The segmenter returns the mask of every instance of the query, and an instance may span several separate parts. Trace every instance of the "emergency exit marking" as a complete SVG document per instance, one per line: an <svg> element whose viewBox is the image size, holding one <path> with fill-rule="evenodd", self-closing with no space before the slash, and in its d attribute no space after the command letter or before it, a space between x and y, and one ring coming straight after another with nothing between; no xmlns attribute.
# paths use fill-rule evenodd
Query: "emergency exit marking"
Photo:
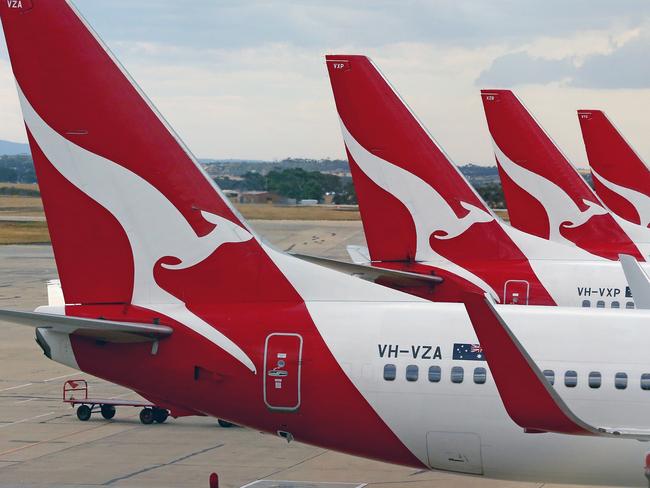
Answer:
<svg viewBox="0 0 650 488"><path fill-rule="evenodd" d="M302 339L300 335L292 333L274 333L267 336L265 347L264 372L264 400L267 407L272 410L295 411L300 407L300 383L301 371Z"/></svg>

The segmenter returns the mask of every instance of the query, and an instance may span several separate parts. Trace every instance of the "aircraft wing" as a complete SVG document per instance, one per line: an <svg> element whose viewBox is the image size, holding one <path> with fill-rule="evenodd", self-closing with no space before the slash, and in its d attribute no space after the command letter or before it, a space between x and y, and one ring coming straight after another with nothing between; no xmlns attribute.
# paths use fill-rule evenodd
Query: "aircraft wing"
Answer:
<svg viewBox="0 0 650 488"><path fill-rule="evenodd" d="M631 290L636 309L650 309L650 279L638 262L633 256L621 254L619 257L626 279Z"/></svg>
<svg viewBox="0 0 650 488"><path fill-rule="evenodd" d="M394 287L432 286L443 282L443 277L432 275L427 275L397 270L387 269L353 263L346 262L314 256L294 253L292 255L303 260L351 275L356 276L367 281L374 282L381 282L384 286Z"/></svg>
<svg viewBox="0 0 650 488"><path fill-rule="evenodd" d="M0 309L0 321L68 334L75 334L113 343L150 342L169 336L174 331L170 326L142 323L123 322L99 319L82 318L56 314L36 312L28 312Z"/></svg>
<svg viewBox="0 0 650 488"><path fill-rule="evenodd" d="M488 296L468 293L464 301L468 313L487 360L501 398L508 413L512 420L529 433L551 432L564 434L628 438L645 441L650 440L650 430L615 426L593 426L578 417L569 407L548 382L541 371L508 326Z"/></svg>

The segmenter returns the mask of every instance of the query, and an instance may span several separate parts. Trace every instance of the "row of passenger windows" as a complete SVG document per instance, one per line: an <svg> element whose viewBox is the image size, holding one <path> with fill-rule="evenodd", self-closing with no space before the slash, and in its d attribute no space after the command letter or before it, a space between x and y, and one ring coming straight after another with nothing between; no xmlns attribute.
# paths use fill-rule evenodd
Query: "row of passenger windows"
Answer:
<svg viewBox="0 0 650 488"><path fill-rule="evenodd" d="M591 300L586 299L582 301L582 307L587 308L591 308L592 304ZM606 304L604 300L599 300L595 302L596 308L605 308ZM634 301L628 301L624 303L626 309L635 309ZM618 301L612 301L610 307L616 309L621 308L621 303Z"/></svg>
<svg viewBox="0 0 650 488"><path fill-rule="evenodd" d="M573 370L567 370L564 375L564 386L571 388L576 387L578 383L578 373ZM464 368L459 366L452 366L450 373L450 378L452 383L462 383L464 380ZM442 370L439 366L433 365L428 368L428 381L435 383L440 382L442 378ZM627 388L628 384L628 377L627 373L621 372L615 373L614 382L615 388L622 390ZM476 367L473 371L473 380L475 384L482 384L486 383L487 377L487 370L483 367ZM419 367L416 365L407 365L405 372L405 379L410 382L418 381L419 377ZM595 389L600 388L602 381L602 376L600 372L593 371L588 374L588 386ZM397 368L395 364L385 364L383 372L383 378L387 381L394 381L397 376ZM640 386L642 390L650 390L650 373L643 373L640 378ZM544 370L543 373L547 380L552 386L555 382L555 372L552 370Z"/></svg>
<svg viewBox="0 0 650 488"><path fill-rule="evenodd" d="M564 386L571 388L576 387L578 383L578 375L576 371L572 370L567 370L564 375ZM602 377L601 372L593 371L588 374L587 380L589 388L600 388L602 381ZM614 377L614 385L616 389L626 389L628 385L628 377L627 373L621 372L617 372ZM640 387L644 390L650 390L650 373L643 373L640 378ZM555 373L551 370L544 370L544 375L550 384L553 385L555 381Z"/></svg>
<svg viewBox="0 0 650 488"><path fill-rule="evenodd" d="M451 368L450 377L452 383L462 383L464 380L464 368L459 366L455 366ZM440 367L435 365L428 368L428 381L435 383L440 382L442 378L442 371ZM419 377L419 367L416 365L407 365L405 372L405 379L411 382L418 381ZM487 370L483 367L475 367L473 373L473 381L477 384L484 384L487 379ZM397 369L395 364L386 364L384 367L383 376L385 381L394 381L397 376Z"/></svg>

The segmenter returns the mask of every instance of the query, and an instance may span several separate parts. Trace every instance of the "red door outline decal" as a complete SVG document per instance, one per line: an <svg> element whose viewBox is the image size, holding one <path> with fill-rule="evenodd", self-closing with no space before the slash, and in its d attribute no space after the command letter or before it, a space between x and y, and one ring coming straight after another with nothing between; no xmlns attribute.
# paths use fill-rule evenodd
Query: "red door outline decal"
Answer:
<svg viewBox="0 0 650 488"><path fill-rule="evenodd" d="M527 280L507 280L504 285L504 304L512 304L527 305L529 298L529 290L530 286Z"/></svg>
<svg viewBox="0 0 650 488"><path fill-rule="evenodd" d="M264 357L263 393L265 405L271 410L284 411L294 411L299 408L301 400L301 367L303 338L297 333L273 333L268 335L265 342Z"/></svg>

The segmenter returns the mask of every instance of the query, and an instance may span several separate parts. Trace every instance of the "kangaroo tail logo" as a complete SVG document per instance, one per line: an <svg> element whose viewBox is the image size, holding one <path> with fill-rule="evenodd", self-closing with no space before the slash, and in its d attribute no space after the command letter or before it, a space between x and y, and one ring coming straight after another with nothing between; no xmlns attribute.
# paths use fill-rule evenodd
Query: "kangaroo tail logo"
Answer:
<svg viewBox="0 0 650 488"><path fill-rule="evenodd" d="M462 235L474 224L490 222L495 218L484 210L465 202L460 203L469 213L460 219L449 204L438 191L416 175L371 153L354 138L341 119L341 125L344 141L353 159L362 171L376 184L404 204L412 217L416 230L416 261L436 261L436 266L446 269L498 297L494 289L481 278L472 272L442 257L431 246L430 238L433 234L435 239L449 240Z"/></svg>
<svg viewBox="0 0 650 488"><path fill-rule="evenodd" d="M607 189L623 198L633 206L639 217L641 226L646 227L650 226L650 197L642 193L614 183L605 178L594 170L592 166L591 170L593 177L606 187Z"/></svg>
<svg viewBox="0 0 650 488"><path fill-rule="evenodd" d="M508 157L493 140L493 146L497 160L503 170L514 183L538 201L543 207L549 221L550 235L550 240L558 241L573 244L562 236L560 232L560 228L575 228L584 224L593 216L607 214L607 210L598 203L584 199L582 201L588 208L583 211L568 194L560 187L546 178L517 164Z"/></svg>
<svg viewBox="0 0 650 488"><path fill-rule="evenodd" d="M584 199L583 198L583 203L588 207L586 211L584 211L580 214L579 218L574 221L565 221L561 223L561 227L566 228L574 228L578 227L582 225L586 222L593 216L598 215L602 215L607 214L607 210L600 205L594 202Z"/></svg>
<svg viewBox="0 0 650 488"><path fill-rule="evenodd" d="M249 232L235 223L206 211L202 212L202 217L216 226L208 235L199 237L182 213L156 188L143 178L118 164L83 148L66 139L48 125L38 114L18 86L19 96L26 125L46 157L64 178L115 217L122 227L128 238L134 261L133 291L131 303L163 314L186 326L215 344L240 362L255 374L256 370L254 363L240 347L213 326L189 310L184 302L161 287L155 280L154 271L157 264L167 269L185 269L200 263L206 259L225 243L240 243L254 238ZM177 261L173 264L160 262L165 258Z"/></svg>
<svg viewBox="0 0 650 488"><path fill-rule="evenodd" d="M492 221L493 217L485 212L485 211L473 205L466 202L460 202L461 206L470 212L467 215L461 218L457 221L458 223L452 231L451 233L444 230L436 230L431 234L435 239L442 240L452 239L462 234L470 228L474 223L486 223Z"/></svg>

